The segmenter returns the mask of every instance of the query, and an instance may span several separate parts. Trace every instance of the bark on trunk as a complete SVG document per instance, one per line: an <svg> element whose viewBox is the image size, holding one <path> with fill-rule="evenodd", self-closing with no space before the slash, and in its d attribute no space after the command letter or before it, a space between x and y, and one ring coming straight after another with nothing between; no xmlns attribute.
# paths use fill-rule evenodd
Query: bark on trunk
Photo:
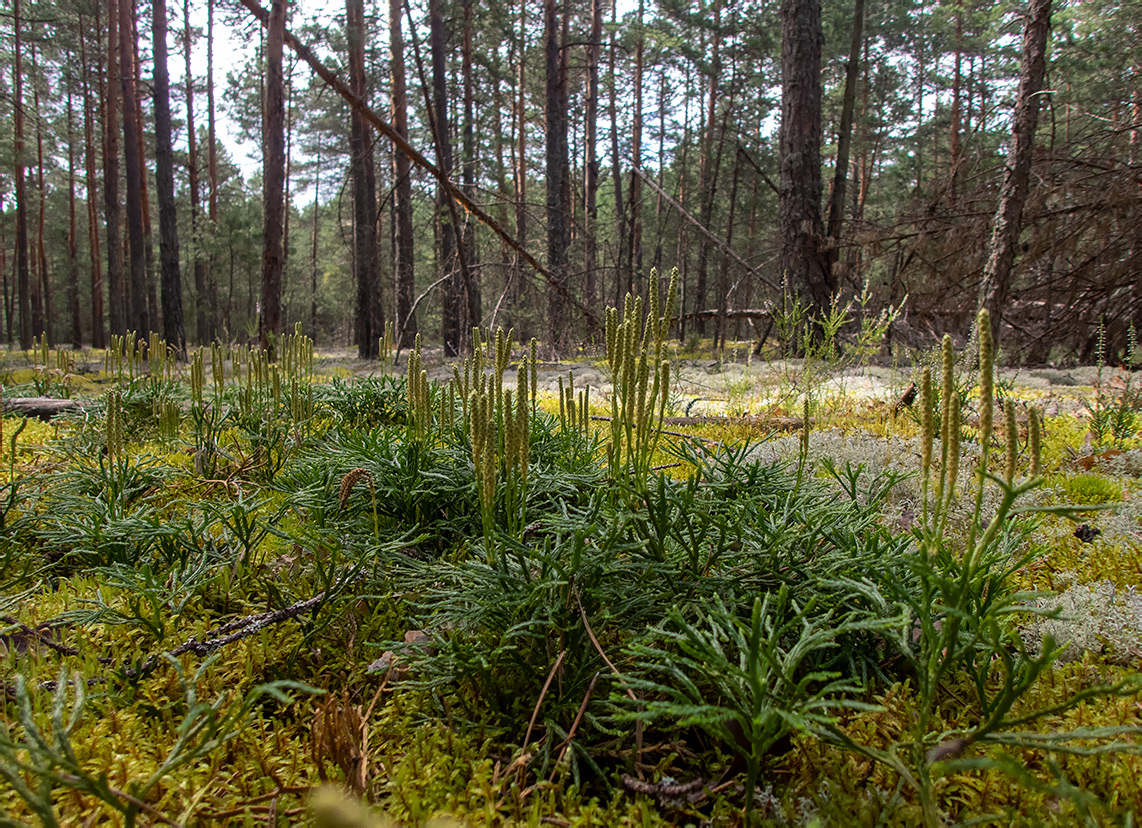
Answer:
<svg viewBox="0 0 1142 828"><path fill-rule="evenodd" d="M473 15L472 0L464 0L463 11L462 68L464 121L462 129L462 146L463 160L462 183L467 196L475 198L476 157L477 151L475 131L475 83L473 71ZM468 313L465 328L466 332L480 325L482 317L480 289L475 277L479 272L475 239L475 227L466 217L460 230L466 269L469 275L465 282Z"/></svg>
<svg viewBox="0 0 1142 828"><path fill-rule="evenodd" d="M139 134L134 63L133 26L132 16L133 8L131 0L119 0L119 38L120 80L123 98L124 169L127 189L127 212L129 263L128 324L137 337L146 337L150 329L147 300L142 193L142 180L143 174Z"/></svg>
<svg viewBox="0 0 1142 828"><path fill-rule="evenodd" d="M559 8L556 0L545 0L545 59L546 121L546 200L548 268L557 284L548 287L548 319L551 335L550 344L557 352L568 335L566 307L563 294L567 286L567 253L568 217L564 202L567 149L567 120L563 97L563 73L561 65L560 31L561 27Z"/></svg>
<svg viewBox="0 0 1142 828"><path fill-rule="evenodd" d="M22 350L29 350L32 346L33 329L31 308L29 254L28 246L24 154L23 86L21 56L22 47L21 36L20 1L13 1L14 51L14 148L16 215L16 291L18 296L19 318L19 341Z"/></svg>
<svg viewBox="0 0 1142 828"><path fill-rule="evenodd" d="M214 0L207 0L207 111L208 125L207 174L209 188L208 205L209 230L212 237L216 235L218 218L217 204L218 184L218 167L216 129L216 116L214 91L213 52L213 22ZM212 246L210 255L207 260L206 285L206 302L210 319L209 327L213 338L217 338L223 328L217 292L217 280L213 271L215 257ZM226 322L228 327L229 317L227 313Z"/></svg>
<svg viewBox="0 0 1142 828"><path fill-rule="evenodd" d="M634 106L631 137L632 169L630 191L630 216L627 269L627 278L633 292L638 294L642 267L642 234L641 189L642 152L643 71L644 45L643 19L644 15L644 3L640 0L638 8L636 46L635 51L634 94Z"/></svg>
<svg viewBox="0 0 1142 828"><path fill-rule="evenodd" d="M599 69L602 32L602 0L592 0L592 20L590 36L587 46L587 85L585 107L585 144L584 199L585 233L585 266L584 303L593 308L597 298L596 271L598 264L597 241L597 197L599 168L597 154L597 132Z"/></svg>
<svg viewBox="0 0 1142 828"><path fill-rule="evenodd" d="M518 82L515 117L516 135L515 202L516 237L522 249L527 249L527 168L526 106L525 102L526 84L526 46L527 0L520 0L519 10L518 65ZM511 279L514 285L513 306L517 312L526 304L529 293L526 287L523 264L517 250ZM519 329L524 337L531 332L522 324Z"/></svg>
<svg viewBox="0 0 1142 828"><path fill-rule="evenodd" d="M820 164L821 100L820 68L822 41L820 0L782 0L782 118L780 134L779 223L782 271L792 290L804 292L818 313L827 308L835 287L822 253L823 229L820 210L821 188Z"/></svg>
<svg viewBox="0 0 1142 828"><path fill-rule="evenodd" d="M45 241L46 219L46 190L44 176L43 130L38 83L33 83L34 98L33 107L35 114L37 153L37 184L39 195L39 206L37 230L37 272L32 291L32 311L34 332L39 332L47 340L49 347L54 347L54 334L53 325L55 318ZM33 66L38 62L36 49L33 44L31 52Z"/></svg>
<svg viewBox="0 0 1142 828"><path fill-rule="evenodd" d="M700 223L708 231L712 221L719 166L714 163L713 149L716 126L717 98L720 70L719 46L720 42L720 0L714 0L714 30L706 118L707 122L699 164L699 196L701 200ZM705 235L700 243L696 271L693 311L702 310L707 302L707 275L710 244ZM694 321L694 329L700 336L705 334L705 320L699 317Z"/></svg>
<svg viewBox="0 0 1142 828"><path fill-rule="evenodd" d="M450 356L459 355L462 335L461 281L457 266L456 227L452 220L451 201L443 186L437 188L437 205L442 275L445 279L441 288L442 311L442 338L445 354ZM445 175L451 178L453 166L447 102L447 74L444 21L440 0L430 0L430 29L432 68L432 92L433 128L438 164Z"/></svg>
<svg viewBox="0 0 1142 828"><path fill-rule="evenodd" d="M838 144L832 192L830 196L827 217L827 264L834 283L839 283L839 242L842 229L851 142L855 107L856 89L859 79L860 58L863 40L864 0L854 0L854 8L849 57L847 64L841 118L838 130Z"/></svg>
<svg viewBox="0 0 1142 828"><path fill-rule="evenodd" d="M75 154L74 115L72 81L69 71L65 76L66 94L66 108L69 224L67 245L68 249L68 301L71 324L71 337L73 348L78 351L82 346L82 330L79 297L79 276L77 236L75 169Z"/></svg>
<svg viewBox="0 0 1142 828"><path fill-rule="evenodd" d="M163 335L169 348L174 348L181 358L187 357L181 293L180 262L174 187L174 162L171 131L167 34L167 13L166 0L152 0L154 53L154 107L156 154L156 189L159 206L161 289Z"/></svg>
<svg viewBox="0 0 1142 828"><path fill-rule="evenodd" d="M417 324L413 309L415 282L411 187L411 167L408 157L400 151L393 151L396 241L394 247L395 267L396 323L399 348L412 348L417 332ZM408 140L407 96L404 58L404 47L401 26L401 0L389 0L391 92L393 127L403 139Z"/></svg>
<svg viewBox="0 0 1142 828"><path fill-rule="evenodd" d="M86 193L88 220L88 240L91 281L91 342L93 348L100 349L105 348L104 326L103 277L99 233L99 220L97 202L97 185L94 140L94 118L91 87L86 54L86 38L84 34L84 18L80 16L81 33L79 38L83 76L83 93ZM97 34L100 28L97 16L95 26Z"/></svg>
<svg viewBox="0 0 1142 828"><path fill-rule="evenodd" d="M119 189L120 167L119 116L120 104L120 87L119 54L120 49L118 0L108 0L108 41L104 103L104 189L107 248L108 313L110 333L114 336L124 336L127 330L126 292L121 231L121 211Z"/></svg>
<svg viewBox="0 0 1142 828"><path fill-rule="evenodd" d="M384 324L378 329L374 305L380 284L378 264L376 189L374 159L370 132L361 114L354 110L351 114L350 141L354 212L354 266L357 295L356 341L359 359L375 359L378 354L378 335ZM350 87L357 96L366 102L367 96L364 56L365 29L363 0L346 0Z"/></svg>
<svg viewBox="0 0 1142 828"><path fill-rule="evenodd" d="M615 253L615 281L614 302L617 307L622 300L623 287L622 268L617 265L623 261L624 217L624 205L618 134L617 107L617 84L616 61L618 30L617 21L617 1L612 0L611 9L613 31L609 47L609 110L611 146L611 169L614 195L616 228L615 235L617 249Z"/></svg>
<svg viewBox="0 0 1142 828"><path fill-rule="evenodd" d="M994 220L988 260L985 266L979 292L978 305L989 310L993 336L997 339L1012 281L1012 273L1022 222L1022 210L1028 194L1040 98L1046 71L1046 47L1051 15L1051 0L1031 0L1022 46L1020 81L1013 117L1012 133L998 207Z"/></svg>
<svg viewBox="0 0 1142 828"><path fill-rule="evenodd" d="M266 97L264 117L264 241L262 262L261 309L259 321L260 345L272 355L276 352L277 339L281 331L281 303L283 256L282 247L285 166L283 48L285 25L285 0L274 0L271 6L266 47Z"/></svg>
<svg viewBox="0 0 1142 828"><path fill-rule="evenodd" d="M207 301L206 278L206 262L203 254L201 240L201 198L198 171L198 146L194 114L194 80L191 64L191 32L189 14L190 0L184 0L183 11L184 30L183 37L188 143L188 183L191 212L191 250L189 258L192 264L196 301L195 334L198 345L204 345L212 341L214 337L212 312Z"/></svg>

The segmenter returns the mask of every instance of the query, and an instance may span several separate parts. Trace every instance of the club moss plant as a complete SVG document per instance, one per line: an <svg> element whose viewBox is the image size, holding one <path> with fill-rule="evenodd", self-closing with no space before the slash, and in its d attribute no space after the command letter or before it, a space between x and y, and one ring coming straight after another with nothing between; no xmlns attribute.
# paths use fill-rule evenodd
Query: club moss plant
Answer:
<svg viewBox="0 0 1142 828"><path fill-rule="evenodd" d="M1 820L66 824L411 823L634 825L669 823L754 824L1073 824L1081 818L1113 823L1139 807L1137 675L1128 667L1140 549L1129 527L1138 481L1097 468L1121 496L1080 519L1103 532L1088 544L1074 538L1070 495L1096 493L1067 449L1082 451L1065 411L1046 420L1017 406L990 413L989 374L967 381L949 339L922 382L918 417L891 417L891 402L843 403L784 437L755 421L662 427L674 388L657 342L668 326L671 291L660 310L653 296L612 315L607 354L613 394L566 385L558 397L537 389L537 342L516 349L509 332L480 332L448 384L429 381L427 352L414 348L407 376L319 379L311 344L296 335L278 342L280 358L220 346L177 364L157 341L143 351L120 341L106 363L112 392L51 425L7 419L0 553L0 641L5 699L0 708ZM1083 609L1102 624L1052 646ZM311 796L328 784L353 792L354 805Z"/></svg>

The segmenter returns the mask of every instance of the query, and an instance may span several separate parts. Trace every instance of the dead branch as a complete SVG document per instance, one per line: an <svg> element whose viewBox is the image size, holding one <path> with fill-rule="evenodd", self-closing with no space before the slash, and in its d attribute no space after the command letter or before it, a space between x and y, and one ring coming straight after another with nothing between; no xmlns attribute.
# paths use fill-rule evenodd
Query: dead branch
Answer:
<svg viewBox="0 0 1142 828"><path fill-rule="evenodd" d="M657 194L665 200L689 223L716 245L727 255L769 287L776 291L780 290L777 284L754 268L743 258L709 230L702 223L683 208L681 204L658 186L656 182L638 168L633 168L632 173L637 175Z"/></svg>

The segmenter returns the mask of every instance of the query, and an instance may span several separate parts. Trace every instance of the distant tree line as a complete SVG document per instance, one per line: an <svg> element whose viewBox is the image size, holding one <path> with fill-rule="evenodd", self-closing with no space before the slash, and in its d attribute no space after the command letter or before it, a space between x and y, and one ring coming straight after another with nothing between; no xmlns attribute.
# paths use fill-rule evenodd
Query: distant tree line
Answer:
<svg viewBox="0 0 1142 828"><path fill-rule="evenodd" d="M836 297L864 296L863 314L905 303L891 337L906 346L922 346L947 331L966 336L977 306L988 305L1011 358L1097 358L1095 329L1105 321L1112 352L1124 348L1128 325L1142 318L1142 5L1120 1L964 0L823 3L819 0L640 0L625 13L602 1L347 0L339 21L309 19L304 5L276 0L264 8L250 0L2 0L0 69L0 323L9 346L27 348L41 331L54 343L105 345L108 334L157 330L180 352L190 343L259 338L267 346L298 322L321 343L353 345L370 358L388 321L407 347L418 333L458 354L474 325L507 324L560 350L597 336L601 308L630 291L644 294L678 268L683 292L677 336L727 341L764 338L785 294L821 314ZM247 182L218 140L222 113L263 149L263 173ZM219 26L246 38L246 57L221 78L215 46ZM205 50L205 76L192 71Z"/></svg>

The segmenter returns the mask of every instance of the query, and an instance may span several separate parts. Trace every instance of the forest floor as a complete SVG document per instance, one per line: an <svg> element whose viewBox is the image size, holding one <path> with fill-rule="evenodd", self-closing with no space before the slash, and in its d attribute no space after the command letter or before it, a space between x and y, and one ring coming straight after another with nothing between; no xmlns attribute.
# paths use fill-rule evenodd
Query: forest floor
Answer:
<svg viewBox="0 0 1142 828"><path fill-rule="evenodd" d="M389 367L323 351L308 365L304 340L288 340L279 366L233 350L219 368L145 363L99 354L0 358L5 397L74 395L85 407L47 423L5 416L0 434L0 656L0 824L323 824L734 825L1117 824L1142 811L1142 399L1139 372L1094 367L996 372L996 396L1014 403L983 442L977 372L957 361L947 391L964 405L959 437L940 446L942 404L932 421L908 395L918 370L753 360L676 355L665 400L613 376L599 358L535 364L534 408L450 383L465 366L428 349L415 356L433 384L419 392ZM501 388L532 395L526 354L505 368ZM929 465L924 431L937 437Z"/></svg>

